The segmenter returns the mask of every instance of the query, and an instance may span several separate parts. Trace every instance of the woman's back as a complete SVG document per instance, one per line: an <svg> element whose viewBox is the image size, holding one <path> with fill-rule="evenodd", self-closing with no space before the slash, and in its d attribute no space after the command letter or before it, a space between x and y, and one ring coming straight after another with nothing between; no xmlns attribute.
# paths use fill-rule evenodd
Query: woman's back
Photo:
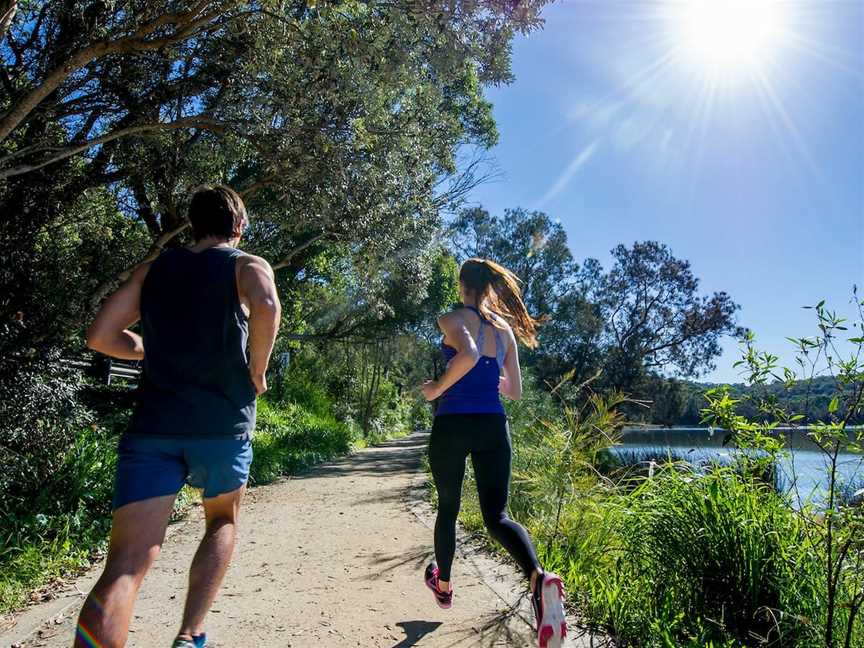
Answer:
<svg viewBox="0 0 864 648"><path fill-rule="evenodd" d="M503 414L504 410L499 393L499 384L507 349L508 331L495 325L474 307L468 306L453 313L462 317L465 326L475 343L480 356L474 367L448 389L440 398L436 412L436 416L452 414L481 414L488 413ZM457 353L456 349L447 343L446 337L440 345L446 363L450 361Z"/></svg>

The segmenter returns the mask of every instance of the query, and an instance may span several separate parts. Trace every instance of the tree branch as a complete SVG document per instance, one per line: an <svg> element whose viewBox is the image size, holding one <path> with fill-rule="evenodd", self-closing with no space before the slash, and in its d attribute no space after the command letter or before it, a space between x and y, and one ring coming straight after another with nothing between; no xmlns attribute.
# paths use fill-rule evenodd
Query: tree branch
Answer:
<svg viewBox="0 0 864 648"><path fill-rule="evenodd" d="M0 41L2 41L6 34L17 12L17 0L0 0Z"/></svg>
<svg viewBox="0 0 864 648"><path fill-rule="evenodd" d="M111 54L136 52L157 49L175 44L190 37L203 26L239 4L240 0L227 0L219 4L220 8L200 16L201 12L210 4L210 0L201 0L189 11L176 14L165 14L143 25L130 35L111 41L102 41L89 45L73 55L62 65L49 72L42 82L25 95L0 118L0 144L5 140L45 98L53 92L76 71L84 67L95 60ZM162 38L150 39L146 38L162 28L171 25L178 27L171 35Z"/></svg>
<svg viewBox="0 0 864 648"><path fill-rule="evenodd" d="M328 232L324 231L314 236L308 240L289 251L282 260L272 266L274 271L287 267L295 256L316 242L327 236Z"/></svg>
<svg viewBox="0 0 864 648"><path fill-rule="evenodd" d="M140 261L133 266L125 270L112 280L106 281L99 285L91 298L91 306L95 309L100 304L102 300L115 285L127 281L138 268L155 260L164 248L166 244L175 238L191 225L187 222L184 223L170 231L164 233L155 240L151 246L145 258Z"/></svg>
<svg viewBox="0 0 864 648"><path fill-rule="evenodd" d="M239 192L239 194L244 200L251 196L252 196L262 189L272 184L274 180L278 179L279 174L275 173L272 173L257 180L251 185Z"/></svg>
<svg viewBox="0 0 864 648"><path fill-rule="evenodd" d="M89 149L123 137L154 131L168 131L189 128L203 128L217 132L224 132L224 123L202 116L195 116L168 123L143 124L119 129L77 145L64 147L31 147L17 151L0 160L0 164L25 155L46 151L56 151L54 155L40 162L31 164L23 164L5 169L0 169L0 178L6 178L24 174L44 167L67 158L72 157Z"/></svg>

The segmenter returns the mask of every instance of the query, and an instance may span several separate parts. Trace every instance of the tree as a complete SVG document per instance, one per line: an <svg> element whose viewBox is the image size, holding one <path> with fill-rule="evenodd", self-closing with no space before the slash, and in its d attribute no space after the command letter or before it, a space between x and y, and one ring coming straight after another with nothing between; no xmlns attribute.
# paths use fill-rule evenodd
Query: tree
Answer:
<svg viewBox="0 0 864 648"><path fill-rule="evenodd" d="M507 209L502 217L494 217L481 208L465 209L448 226L449 236L461 260L474 256L495 260L514 272L522 282L523 296L530 311L536 316L551 314L559 300L571 291L576 280L579 267L574 260L567 243L567 235L560 223L553 221L546 213L521 209Z"/></svg>
<svg viewBox="0 0 864 648"><path fill-rule="evenodd" d="M409 3L311 0L114 0L14 0L0 4L0 305L0 389L8 406L0 426L0 444L11 435L36 434L35 427L11 425L28 411L47 412L44 427L57 423L48 402L59 357L81 350L81 329L102 297L140 263L155 258L163 248L189 240L185 213L190 190L203 183L226 182L242 192L253 221L247 247L272 261L285 296L287 336L350 335L395 312L388 298L418 299L429 276L412 272L434 242L441 211L458 203L476 177L458 175L454 155L463 147L487 148L498 138L484 87L510 81L510 41L514 33L537 29L544 0ZM335 329L326 327L309 298L340 284L352 289L342 309L332 313ZM51 450L56 455L76 430L71 424ZM321 286L311 279L325 275L333 282Z"/></svg>
<svg viewBox="0 0 864 648"><path fill-rule="evenodd" d="M734 324L734 316L739 307L726 292L716 292L711 295L699 295L699 280L693 275L688 261L675 258L667 246L653 241L635 243L631 249L621 245L612 250L614 265L608 273L604 273L590 291L591 298L600 308L601 317L606 324L604 346L613 354L612 375L620 388L630 381L633 363L639 363L648 371L670 371L686 377L696 376L715 367L714 360L722 353L718 342L723 335L740 335L744 332Z"/></svg>
<svg viewBox="0 0 864 648"><path fill-rule="evenodd" d="M620 245L612 251L614 265L606 272L597 260L588 258L580 266L573 258L563 226L544 213L511 208L498 218L479 208L462 211L449 225L448 232L459 257L484 256L499 261L521 277L528 310L548 317L539 334L540 348L525 355L542 383L555 384L565 376L579 383L602 371L598 385L654 398L655 374L674 373L683 377L697 376L713 367L714 359L720 355L719 338L728 334L741 334L733 320L738 307L725 292L701 296L689 262L675 258L666 246L657 242L636 243L630 248ZM665 386L657 393L663 398Z"/></svg>
<svg viewBox="0 0 864 648"><path fill-rule="evenodd" d="M510 80L508 42L514 32L537 28L542 0L518 4L497 1L431 4L421 10L387 2L323 3L221 0L192 0L164 5L140 1L112 2L68 0L21 3L0 46L2 62L0 132L0 202L7 217L2 225L3 259L13 259L1 280L12 289L0 317L33 312L25 297L33 289L34 239L61 219L84 226L90 214L80 198L92 191L107 190L120 213L147 230L151 248L140 257L118 251L129 267L186 236L185 204L190 188L205 182L224 181L242 190L255 220L268 225L260 230L261 249L278 268L301 267L309 241L345 243L352 252L384 256L407 243L430 241L441 208L457 200L470 186L456 183L454 192L439 192L441 178L455 173L454 151L462 145L490 146L498 137L482 86ZM79 321L116 282L117 274L104 273L93 300L82 304Z"/></svg>

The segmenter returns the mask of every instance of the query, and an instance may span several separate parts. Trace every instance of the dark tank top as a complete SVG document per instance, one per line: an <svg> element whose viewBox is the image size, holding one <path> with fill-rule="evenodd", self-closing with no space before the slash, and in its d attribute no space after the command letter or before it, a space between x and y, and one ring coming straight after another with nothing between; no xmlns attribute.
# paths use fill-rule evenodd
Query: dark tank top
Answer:
<svg viewBox="0 0 864 648"><path fill-rule="evenodd" d="M476 365L446 391L440 398L434 416L460 414L505 414L499 393L499 384L506 350L506 346L500 335L498 328L482 315L479 310L471 306L464 306L480 317L480 326L475 344L481 353ZM496 357L482 355L485 337L487 329L495 334ZM457 350L441 341L441 349L446 364L457 354Z"/></svg>
<svg viewBox="0 0 864 648"><path fill-rule="evenodd" d="M236 285L235 262L242 252L233 248L214 247L197 253L183 247L164 251L150 267L142 288L140 309L144 350L143 373L139 387L137 403L128 433L136 435L249 439L255 424L256 394L249 375L247 350L248 320L241 307Z"/></svg>

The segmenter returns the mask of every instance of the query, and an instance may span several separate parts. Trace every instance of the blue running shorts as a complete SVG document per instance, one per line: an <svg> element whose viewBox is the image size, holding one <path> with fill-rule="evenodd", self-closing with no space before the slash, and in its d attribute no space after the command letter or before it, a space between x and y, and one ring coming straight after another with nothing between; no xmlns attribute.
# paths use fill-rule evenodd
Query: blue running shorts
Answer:
<svg viewBox="0 0 864 648"><path fill-rule="evenodd" d="M234 491L246 484L253 455L251 440L247 439L123 435L119 442L113 506L115 510L127 504L161 496L176 495L185 483L197 488L202 488L204 498L210 498Z"/></svg>

